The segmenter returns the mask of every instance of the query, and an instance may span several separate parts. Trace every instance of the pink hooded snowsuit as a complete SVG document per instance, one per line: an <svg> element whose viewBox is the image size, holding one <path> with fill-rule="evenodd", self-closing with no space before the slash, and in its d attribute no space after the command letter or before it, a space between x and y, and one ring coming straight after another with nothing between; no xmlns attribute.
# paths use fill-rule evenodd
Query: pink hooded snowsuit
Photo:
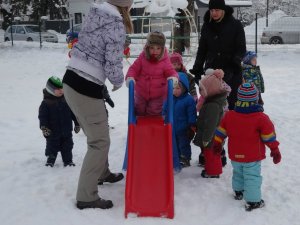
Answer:
<svg viewBox="0 0 300 225"><path fill-rule="evenodd" d="M168 56L168 52L165 47L164 52L161 58L157 61L152 61L147 59L146 56L145 49L135 61L129 68L127 73L126 78L131 77L135 78L135 110L137 115L161 115L163 103L166 97L167 91L167 78L172 77L178 77L177 73L174 69L172 65Z"/></svg>

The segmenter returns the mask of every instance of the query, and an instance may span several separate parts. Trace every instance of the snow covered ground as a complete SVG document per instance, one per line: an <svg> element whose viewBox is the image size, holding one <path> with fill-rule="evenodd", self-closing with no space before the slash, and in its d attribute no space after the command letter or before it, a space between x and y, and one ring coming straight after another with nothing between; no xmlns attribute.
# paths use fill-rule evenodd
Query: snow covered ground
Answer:
<svg viewBox="0 0 300 225"><path fill-rule="evenodd" d="M266 207L249 213L244 211L244 202L233 200L231 185L231 167L230 163L226 166L220 179L205 179L200 176L201 168L197 167L198 148L193 146L192 166L175 175L175 216L174 220L159 218L124 218L124 203L125 180L115 184L109 184L99 188L100 196L114 201L114 207L109 210L89 209L80 211L75 206L75 197L79 172L86 150L86 139L83 133L74 134L74 161L77 166L73 168L64 168L60 155L54 168L50 168L43 166L46 159L44 155L45 141L39 128L38 115L38 107L42 100L42 91L48 78L53 75L63 77L68 59L67 54L68 50L66 44L45 43L41 50L38 43L15 42L14 48L8 43L0 43L0 72L1 76L0 89L0 200L0 220L2 225L77 225L120 224L141 225L184 224L223 225L232 224L255 225L300 225L300 176L298 172L300 141L298 137L300 130L299 124L300 118L300 80L299 75L300 45L282 46L260 46L258 61L265 79L266 93L262 95L265 102L265 112L269 114L275 124L282 154L282 162L278 165L273 164L268 152L268 157L262 164L263 183L262 188L263 198L266 203ZM116 105L114 109L109 108L109 116L110 125L115 127L111 132L111 147L109 155L111 171L119 172L122 166L125 148L127 129L127 89L124 85L119 91L110 94ZM124 74L130 65L124 60ZM186 67L191 68L194 59Z"/></svg>

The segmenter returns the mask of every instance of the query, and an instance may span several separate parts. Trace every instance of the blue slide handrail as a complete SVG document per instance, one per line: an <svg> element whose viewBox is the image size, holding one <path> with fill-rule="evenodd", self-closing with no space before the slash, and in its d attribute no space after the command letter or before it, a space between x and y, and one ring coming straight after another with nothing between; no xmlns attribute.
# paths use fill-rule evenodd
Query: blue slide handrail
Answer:
<svg viewBox="0 0 300 225"><path fill-rule="evenodd" d="M132 79L129 83L129 105L128 109L129 107L128 116L128 124L136 124L136 118L134 108L134 82Z"/></svg>
<svg viewBox="0 0 300 225"><path fill-rule="evenodd" d="M173 80L171 79L169 80L168 81L168 87L167 104L167 114L165 120L165 124L171 123L173 126Z"/></svg>

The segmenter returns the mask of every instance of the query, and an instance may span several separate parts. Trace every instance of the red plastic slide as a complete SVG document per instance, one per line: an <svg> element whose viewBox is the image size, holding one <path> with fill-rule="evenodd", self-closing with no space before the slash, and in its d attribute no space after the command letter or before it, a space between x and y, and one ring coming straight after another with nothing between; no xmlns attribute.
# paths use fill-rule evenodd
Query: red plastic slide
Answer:
<svg viewBox="0 0 300 225"><path fill-rule="evenodd" d="M150 117L137 117L136 124L130 124L128 131L128 163L126 179L125 204L125 215L126 219L129 213L133 213L139 216L164 217L174 218L174 185L173 170L172 147L172 129L171 124L164 124L163 118L159 116L155 117Z"/></svg>

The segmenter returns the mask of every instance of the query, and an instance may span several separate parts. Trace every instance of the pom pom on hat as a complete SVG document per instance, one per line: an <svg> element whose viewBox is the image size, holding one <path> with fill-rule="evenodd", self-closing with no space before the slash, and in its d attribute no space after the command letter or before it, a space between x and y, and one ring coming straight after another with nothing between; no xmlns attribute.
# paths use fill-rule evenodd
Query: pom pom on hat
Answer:
<svg viewBox="0 0 300 225"><path fill-rule="evenodd" d="M243 61L244 65L245 64L251 65L251 61L252 59L257 57L257 56L256 52L252 51L247 51L242 61Z"/></svg>
<svg viewBox="0 0 300 225"><path fill-rule="evenodd" d="M199 83L200 93L204 98L215 96L215 95L225 93L230 93L231 89L229 85L225 82L222 79L224 75L224 74L223 70L219 69L213 70L215 69L207 69L205 72L205 76L203 77L202 78Z"/></svg>
<svg viewBox="0 0 300 225"><path fill-rule="evenodd" d="M170 59L171 63L174 63L183 64L183 62L182 57L179 53L175 52L174 53L170 55Z"/></svg>
<svg viewBox="0 0 300 225"><path fill-rule="evenodd" d="M163 33L162 33L158 31L153 31L155 32L150 32L147 37L147 41L146 45L148 46L153 45L157 45L163 47L165 47L166 39Z"/></svg>
<svg viewBox="0 0 300 225"><path fill-rule="evenodd" d="M52 76L47 80L46 87L47 92L53 95L54 95L55 88L56 89L62 89L63 87L63 85L61 79L55 76Z"/></svg>
<svg viewBox="0 0 300 225"><path fill-rule="evenodd" d="M107 2L113 5L121 7L126 7L130 8L132 6L133 2L133 0L107 0Z"/></svg>
<svg viewBox="0 0 300 225"><path fill-rule="evenodd" d="M225 1L223 0L209 0L209 7L210 11L212 9L220 9L225 10Z"/></svg>
<svg viewBox="0 0 300 225"><path fill-rule="evenodd" d="M240 85L238 89L237 97L238 101L245 102L257 102L258 100L258 93L257 89L254 84L250 83L245 83L241 85Z"/></svg>

